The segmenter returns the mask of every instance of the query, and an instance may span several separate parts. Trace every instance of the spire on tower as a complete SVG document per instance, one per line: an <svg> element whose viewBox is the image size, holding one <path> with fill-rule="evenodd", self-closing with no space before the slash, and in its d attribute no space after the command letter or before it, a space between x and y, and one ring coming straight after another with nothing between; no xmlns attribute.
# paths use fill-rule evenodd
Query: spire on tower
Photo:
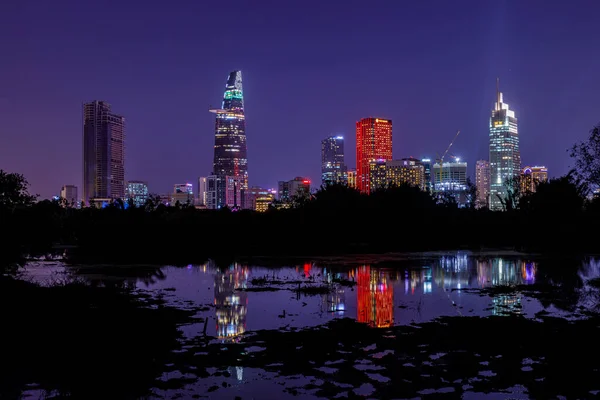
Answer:
<svg viewBox="0 0 600 400"><path fill-rule="evenodd" d="M496 110L501 110L501 93L499 89L499 77L497 77L497 95Z"/></svg>

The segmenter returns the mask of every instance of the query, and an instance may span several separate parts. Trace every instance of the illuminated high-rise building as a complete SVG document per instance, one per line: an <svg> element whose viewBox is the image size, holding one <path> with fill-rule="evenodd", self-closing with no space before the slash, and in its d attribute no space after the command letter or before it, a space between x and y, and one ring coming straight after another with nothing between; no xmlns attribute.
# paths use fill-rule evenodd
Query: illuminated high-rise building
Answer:
<svg viewBox="0 0 600 400"><path fill-rule="evenodd" d="M321 141L321 173L322 171L321 177L322 185L337 183L347 184L347 171L344 160L344 140L342 136L331 136Z"/></svg>
<svg viewBox="0 0 600 400"><path fill-rule="evenodd" d="M506 179L517 177L521 171L521 160L519 146L519 140L517 119L514 111L509 108L509 105L503 102L503 94L499 91L499 87L497 83L497 99L490 120L489 147L490 177L490 210L503 210L502 199L506 198L507 194Z"/></svg>
<svg viewBox="0 0 600 400"><path fill-rule="evenodd" d="M489 207L490 183L490 165L489 161L485 160L476 160L475 182L477 190L477 195L476 206L479 208L485 207Z"/></svg>
<svg viewBox="0 0 600 400"><path fill-rule="evenodd" d="M239 178L240 190L248 190L248 173L244 107L241 71L233 71L229 75L226 85L221 109L211 109L210 111L216 114L213 174L223 179L227 176ZM226 200L226 185L219 185L216 201L216 208L224 207ZM244 206L243 201L240 201L240 206Z"/></svg>
<svg viewBox="0 0 600 400"><path fill-rule="evenodd" d="M83 200L88 204L91 199L110 199L125 198L125 117L112 113L109 103L102 101L92 101L83 105Z"/></svg>
<svg viewBox="0 0 600 400"><path fill-rule="evenodd" d="M371 189L370 180L370 162L374 160L383 160L387 161L392 159L392 121L387 119L375 118L370 117L362 119L356 123L356 186L362 193L370 193Z"/></svg>
<svg viewBox="0 0 600 400"><path fill-rule="evenodd" d="M548 172L546 166L533 166L535 167L526 166L521 173L521 191L523 194L528 193L533 193L537 190L537 185L541 182L546 182L548 179Z"/></svg>

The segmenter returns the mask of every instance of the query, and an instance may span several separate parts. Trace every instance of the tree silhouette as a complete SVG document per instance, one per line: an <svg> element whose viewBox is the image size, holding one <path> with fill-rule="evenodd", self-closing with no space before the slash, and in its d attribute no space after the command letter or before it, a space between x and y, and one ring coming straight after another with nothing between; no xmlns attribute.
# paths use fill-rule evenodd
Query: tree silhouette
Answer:
<svg viewBox="0 0 600 400"><path fill-rule="evenodd" d="M591 129L587 141L582 142L575 144L569 151L569 155L575 160L575 167L572 171L572 175L585 185L584 189L596 189L600 187L600 123Z"/></svg>
<svg viewBox="0 0 600 400"><path fill-rule="evenodd" d="M23 175L15 173L8 173L0 169L0 207L9 208L13 208L19 206L28 206L34 203L37 197L28 193L28 188L29 184Z"/></svg>

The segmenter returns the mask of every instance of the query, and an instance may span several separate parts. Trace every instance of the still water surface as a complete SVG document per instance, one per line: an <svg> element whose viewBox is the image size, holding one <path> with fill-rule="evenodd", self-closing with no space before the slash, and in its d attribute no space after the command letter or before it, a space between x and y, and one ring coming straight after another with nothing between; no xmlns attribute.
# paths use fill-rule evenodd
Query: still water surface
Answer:
<svg viewBox="0 0 600 400"><path fill-rule="evenodd" d="M282 265L276 268L242 264L218 265L212 262L201 265L130 268L66 267L60 264L32 263L26 269L25 276L42 283L51 283L63 277L78 277L95 284L128 286L137 292L163 298L171 305L196 311L199 323L191 323L181 327L187 338L210 337L213 343L234 344L253 332L268 330L287 332L324 326L333 320L345 318L383 332L394 327L428 322L440 317L491 316L523 316L528 319L536 319L543 313L567 319L581 319L596 311L598 303L589 282L599 276L599 263L590 258L577 267L573 278L562 278L552 263L551 274L544 269L544 261L513 257L477 257L461 252L452 254L421 256L380 264L327 263L322 261L306 262L296 265ZM229 377L209 398L247 398L284 398L298 393L296 388L308 386L320 387L324 380L304 374L300 376L283 376L274 368L254 368L230 365L224 375ZM507 389L512 398L528 398L526 389L519 387L498 387L492 394L474 393L466 385L464 398L504 398ZM176 394L182 398L192 398L190 393L205 392L220 385L223 378L202 378ZM385 384L382 375L371 371L372 377L357 387L351 387L347 395L368 396L373 393L373 385ZM552 296L536 296L535 287L557 287ZM517 286L520 290L494 292L489 289ZM318 395L318 391L305 390L299 393L306 397ZM175 391L157 391L156 395L175 396ZM250 346L244 352L262 351L260 346ZM325 364L319 372L335 371ZM423 395L444 393L424 390ZM569 300L559 299L564 291ZM179 371L174 374L178 378L186 373ZM174 376L165 375L162 379L169 380ZM322 293L310 294L311 288ZM574 290L581 295L572 297ZM335 364L333 357L329 362Z"/></svg>

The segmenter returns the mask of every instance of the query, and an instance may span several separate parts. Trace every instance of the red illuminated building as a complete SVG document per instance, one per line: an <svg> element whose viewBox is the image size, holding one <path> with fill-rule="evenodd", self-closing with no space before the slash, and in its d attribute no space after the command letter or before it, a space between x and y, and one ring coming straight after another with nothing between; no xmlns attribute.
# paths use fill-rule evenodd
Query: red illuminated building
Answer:
<svg viewBox="0 0 600 400"><path fill-rule="evenodd" d="M377 327L388 327L392 325L394 320L393 287L385 275L379 271L371 270L369 266L363 266L358 268L357 273L357 322L364 323Z"/></svg>
<svg viewBox="0 0 600 400"><path fill-rule="evenodd" d="M375 160L392 160L392 121L387 119L375 118L370 117L362 119L356 123L356 185L357 189L364 193L369 193L371 189L369 176L370 172L369 166L369 162Z"/></svg>

